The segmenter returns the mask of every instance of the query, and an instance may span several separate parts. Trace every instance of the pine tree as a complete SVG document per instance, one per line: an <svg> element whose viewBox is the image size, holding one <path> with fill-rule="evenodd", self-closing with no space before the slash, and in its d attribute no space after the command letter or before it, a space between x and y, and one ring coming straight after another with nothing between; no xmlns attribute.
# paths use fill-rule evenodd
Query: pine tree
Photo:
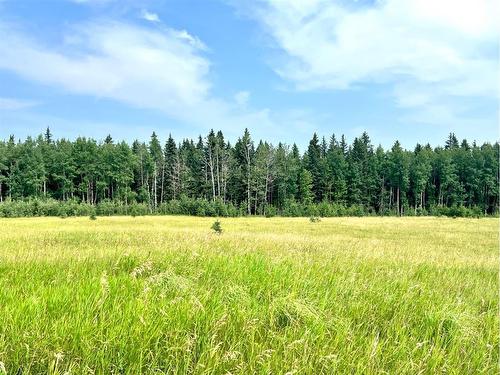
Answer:
<svg viewBox="0 0 500 375"><path fill-rule="evenodd" d="M445 149L454 149L459 147L458 139L456 137L454 133L450 133L445 143Z"/></svg>
<svg viewBox="0 0 500 375"><path fill-rule="evenodd" d="M326 163L325 168L327 175L327 181L326 185L329 192L328 199L338 203L345 204L347 200L347 183L346 179L347 171L347 164L343 150L336 140L335 135L331 135L330 142L326 155Z"/></svg>
<svg viewBox="0 0 500 375"><path fill-rule="evenodd" d="M52 134L49 128L50 127L47 127L44 135L44 139L47 144L53 143L52 142Z"/></svg>
<svg viewBox="0 0 500 375"><path fill-rule="evenodd" d="M170 200L178 198L179 194L180 186L180 180L179 182L180 175L180 162L179 160L177 146L172 136L170 134L164 148L164 158L165 190L165 194L166 200Z"/></svg>
<svg viewBox="0 0 500 375"><path fill-rule="evenodd" d="M246 210L248 214L251 214L251 204L252 198L251 194L252 192L251 179L252 169L254 161L254 146L249 133L248 129L245 129L243 136L236 142L234 151L235 163L235 178L233 181L233 186L236 194L239 198L236 199L240 202L245 201L246 205Z"/></svg>
<svg viewBox="0 0 500 375"><path fill-rule="evenodd" d="M304 166L310 173L312 177L313 190L315 201L321 201L323 194L322 163L321 155L322 153L321 147L319 144L318 138L316 133L314 133L312 138L309 143L308 149L304 157Z"/></svg>

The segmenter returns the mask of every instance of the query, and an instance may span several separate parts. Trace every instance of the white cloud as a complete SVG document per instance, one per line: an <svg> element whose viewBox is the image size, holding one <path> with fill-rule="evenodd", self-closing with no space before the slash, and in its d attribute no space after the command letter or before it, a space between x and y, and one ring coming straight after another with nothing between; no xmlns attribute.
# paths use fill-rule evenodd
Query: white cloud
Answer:
<svg viewBox="0 0 500 375"><path fill-rule="evenodd" d="M211 127L223 130L228 137L236 138L246 126L256 138L276 134L283 134L281 124L305 122L303 117L272 113L268 108L260 109L249 108L246 104L249 94L243 91L230 100L215 96L211 93L210 62L203 54L207 48L199 39L185 31L160 27L153 29L117 22L101 21L81 25L62 35L63 44L49 46L0 22L0 57L0 69L8 70L27 80L55 87L67 93L110 99L136 107L160 111L175 120L189 125L191 132L205 133Z"/></svg>
<svg viewBox="0 0 500 375"><path fill-rule="evenodd" d="M35 101L27 100L23 100L19 99L11 98L0 97L0 110L19 110L29 108L38 105L39 103Z"/></svg>
<svg viewBox="0 0 500 375"><path fill-rule="evenodd" d="M374 83L392 84L397 104L408 108L426 105L430 101L442 101L449 97L496 97L498 93L498 40L500 8L496 0L392 0L378 1L371 7L352 2L313 0L307 1L285 0L265 0L262 6L249 10L258 20L283 54L274 61L274 68L279 75L292 82L300 90L327 89L347 89Z"/></svg>
<svg viewBox="0 0 500 375"><path fill-rule="evenodd" d="M160 22L159 16L155 13L150 12L146 10L143 10L141 13L141 18L143 18L145 20L152 22Z"/></svg>
<svg viewBox="0 0 500 375"><path fill-rule="evenodd" d="M183 40L200 50L204 50L204 51L208 50L208 49L203 42L199 40L200 39L190 34L185 30L174 30L174 35L178 38Z"/></svg>
<svg viewBox="0 0 500 375"><path fill-rule="evenodd" d="M59 87L73 93L84 94L113 99L139 107L159 109L168 113L175 113L179 107L193 106L205 98L210 86L206 76L209 70L209 61L199 54L199 49L178 36L177 31L169 29L154 31L126 24L114 22L102 22L87 24L75 30L65 38L66 45L56 47L44 47L40 43L0 25L0 33L4 36L0 41L0 68L10 70L27 79Z"/></svg>

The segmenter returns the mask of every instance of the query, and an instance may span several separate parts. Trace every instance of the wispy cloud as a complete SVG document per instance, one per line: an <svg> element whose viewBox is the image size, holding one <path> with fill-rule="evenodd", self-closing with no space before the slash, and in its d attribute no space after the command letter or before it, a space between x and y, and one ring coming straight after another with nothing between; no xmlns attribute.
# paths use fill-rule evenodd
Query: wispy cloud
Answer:
<svg viewBox="0 0 500 375"><path fill-rule="evenodd" d="M268 108L255 109L247 105L249 94L243 91L230 100L212 95L211 91L210 62L204 54L207 48L198 38L183 30L177 30L164 27L149 28L116 21L99 21L76 26L63 35L64 44L58 45L45 45L39 40L0 23L0 35L4 36L0 41L0 69L8 70L29 81L52 86L69 93L113 100L136 107L160 111L170 117L202 132L214 126L225 131L229 137L236 137L246 127L251 128L255 136L260 137L273 133L280 134L283 129L280 124L303 123L303 117L273 113Z"/></svg>
<svg viewBox="0 0 500 375"><path fill-rule="evenodd" d="M341 2L314 0L304 2L289 0L264 0L259 7L246 9L263 27L281 53L273 62L274 69L280 76L289 81L299 90L327 89L334 90L350 89L372 84L392 84L396 104L408 109L419 109L433 101L446 106L451 112L456 110L449 99L455 97L478 97L495 98L498 94L498 37L500 8L496 0L439 0L392 0L378 1L369 6L354 2Z"/></svg>
<svg viewBox="0 0 500 375"><path fill-rule="evenodd" d="M177 30L165 29L154 31L118 22L102 22L87 24L77 28L66 39L67 45L60 47L45 47L41 43L21 34L6 30L0 25L1 33L4 37L0 40L0 68L11 70L24 78L59 87L74 93L91 95L118 100L139 107L159 109L168 112L175 112L180 107L194 105L205 97L210 86L206 76L210 65L207 59L200 55L198 48L179 37Z"/></svg>
<svg viewBox="0 0 500 375"><path fill-rule="evenodd" d="M150 12L146 10L142 10L141 14L141 18L148 21L153 22L160 22L160 18L159 17L156 13Z"/></svg>

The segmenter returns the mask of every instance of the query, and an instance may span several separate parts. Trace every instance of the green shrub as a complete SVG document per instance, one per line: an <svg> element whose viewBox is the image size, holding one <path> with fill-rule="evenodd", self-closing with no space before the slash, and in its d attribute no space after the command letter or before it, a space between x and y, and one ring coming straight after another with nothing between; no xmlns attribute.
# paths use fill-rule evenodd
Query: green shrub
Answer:
<svg viewBox="0 0 500 375"><path fill-rule="evenodd" d="M215 233L219 235L223 232L220 221L218 220L217 220L212 224L211 228Z"/></svg>
<svg viewBox="0 0 500 375"><path fill-rule="evenodd" d="M241 202L238 207L231 203L226 203L222 199L210 200L203 198L192 198L182 195L177 199L161 203L155 210L147 204L133 201L127 204L118 200L103 200L94 205L74 199L65 201L60 201L50 198L33 198L25 200L13 200L7 199L0 203L0 217L60 216L59 217L96 215L101 216L124 215L138 216L155 214L166 215L187 215L209 217L228 217L247 216L247 202ZM340 203L332 203L327 201L306 204L298 202L293 199L288 199L278 208L268 204L257 207L257 213L269 217L277 216L292 217L305 217L374 216L397 216L397 212L393 209L383 208L377 211L375 208L358 205L347 206ZM478 206L466 207L462 205L456 205L449 207L432 205L427 208L414 208L404 202L402 216L426 216L469 217L478 218L487 215L498 216L498 210L486 213L482 207Z"/></svg>
<svg viewBox="0 0 500 375"><path fill-rule="evenodd" d="M277 210L274 206L270 205L266 205L265 208L265 217L269 218L274 217L277 215Z"/></svg>

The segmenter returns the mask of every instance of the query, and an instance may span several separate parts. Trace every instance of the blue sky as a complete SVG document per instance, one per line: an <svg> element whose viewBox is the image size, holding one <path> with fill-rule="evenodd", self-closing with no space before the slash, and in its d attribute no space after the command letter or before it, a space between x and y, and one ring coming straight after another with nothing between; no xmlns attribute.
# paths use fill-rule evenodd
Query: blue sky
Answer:
<svg viewBox="0 0 500 375"><path fill-rule="evenodd" d="M315 131L324 136L345 134L349 141L366 130L375 144L389 146L398 138L407 148L419 143L441 144L451 130L459 137L481 142L498 140L498 21L499 8L496 0L441 0L327 1L269 0L249 1L227 0L152 0L148 1L114 0L0 0L0 139L13 134L20 138L41 133L49 125L56 137L91 136L101 140L110 132L115 139L147 140L154 129L164 141L170 132L177 139L205 135L210 128L223 130L229 139L235 140L247 126L254 138L297 143L303 148Z"/></svg>

